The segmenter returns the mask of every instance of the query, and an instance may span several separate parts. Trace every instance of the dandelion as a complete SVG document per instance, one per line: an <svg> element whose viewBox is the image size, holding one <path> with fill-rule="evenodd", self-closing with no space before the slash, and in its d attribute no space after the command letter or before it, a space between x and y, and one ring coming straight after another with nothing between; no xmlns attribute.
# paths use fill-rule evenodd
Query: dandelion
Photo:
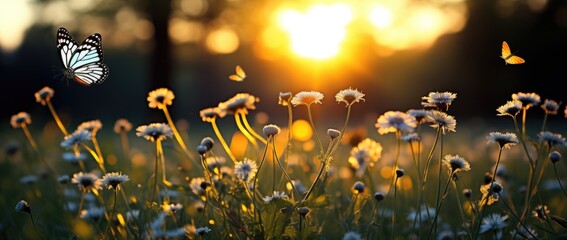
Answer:
<svg viewBox="0 0 567 240"><path fill-rule="evenodd" d="M325 96L321 93L316 91L302 91L295 95L294 95L290 102L295 106L301 105L305 105L309 107L312 103L322 104L321 101L324 97Z"/></svg>
<svg viewBox="0 0 567 240"><path fill-rule="evenodd" d="M382 152L383 148L381 144L369 138L366 138L355 147L352 148L348 160L352 168L356 170L356 173L359 178L363 176L366 171L367 166L372 167L381 157Z"/></svg>
<svg viewBox="0 0 567 240"><path fill-rule="evenodd" d="M497 116L510 116L513 118L515 118L522 108L522 102L518 100L514 100L510 101L507 101L507 103L497 108L498 113Z"/></svg>
<svg viewBox="0 0 567 240"><path fill-rule="evenodd" d="M272 196L265 196L263 199L266 204L271 202L272 200L287 199L288 197L284 192L274 191Z"/></svg>
<svg viewBox="0 0 567 240"><path fill-rule="evenodd" d="M431 127L439 129L441 129L442 133L444 134L449 131L456 132L456 121L454 117L443 112L433 110L429 116L428 114L428 121L432 123Z"/></svg>
<svg viewBox="0 0 567 240"><path fill-rule="evenodd" d="M85 130L78 130L69 135L65 136L64 140L60 144L63 148L67 149L71 149L72 148L77 147L84 142L92 139L92 136L90 132Z"/></svg>
<svg viewBox="0 0 567 240"><path fill-rule="evenodd" d="M101 182L100 182L103 187L107 187L109 189L117 189L118 185L122 183L130 180L128 176L124 174L117 172L111 172L113 173L108 173L103 176Z"/></svg>
<svg viewBox="0 0 567 240"><path fill-rule="evenodd" d="M361 101L365 101L364 96L366 95L355 89L350 88L339 91L335 96L335 98L338 103L343 102L345 103L347 107L352 105L353 104Z"/></svg>
<svg viewBox="0 0 567 240"><path fill-rule="evenodd" d="M62 133L66 136L68 133L66 129L62 123L59 117L51 103L51 99L53 98L54 94L54 90L46 86L41 89L37 92L35 94L36 101L44 106L47 105L50 111Z"/></svg>
<svg viewBox="0 0 567 240"><path fill-rule="evenodd" d="M431 107L436 108L441 111L447 111L449 107L452 103L454 99L456 99L457 95L456 93L448 92L431 92L426 96L422 97L423 102L421 103L425 107Z"/></svg>
<svg viewBox="0 0 567 240"><path fill-rule="evenodd" d="M512 99L515 100L522 102L522 104L523 108L527 109L531 107L532 106L537 106L541 101L540 97L538 94L534 93L527 93L520 92L512 94Z"/></svg>
<svg viewBox="0 0 567 240"><path fill-rule="evenodd" d="M494 213L482 219L482 224L480 227L479 235L480 234L491 232L494 234L495 239L502 239L503 231L507 226L506 220L508 219L508 215L501 215L497 213Z"/></svg>
<svg viewBox="0 0 567 240"><path fill-rule="evenodd" d="M10 122L13 128L22 128L23 131L28 141L34 150L37 150L37 145L27 126L28 125L32 123L31 118L29 114L25 112L20 112L12 116Z"/></svg>
<svg viewBox="0 0 567 240"><path fill-rule="evenodd" d="M415 118L408 114L403 112L397 111L388 111L379 117L376 122L375 126L378 130L378 133L382 135L393 132L393 133L398 132L411 132L417 127L417 122Z"/></svg>
<svg viewBox="0 0 567 240"><path fill-rule="evenodd" d="M207 108L200 111L200 115L203 121L211 123L213 129L222 146L225 151L229 156L233 163L237 161L230 148L223 137L216 123L216 119L218 118L222 118L226 116L226 112L220 110L220 108L216 107L214 108Z"/></svg>
<svg viewBox="0 0 567 240"><path fill-rule="evenodd" d="M242 180L243 182L247 183L254 178L258 170L258 168L256 162L246 158L244 160L237 163L236 164L234 168L235 175L236 175L238 179Z"/></svg>
<svg viewBox="0 0 567 240"><path fill-rule="evenodd" d="M547 131L543 131L545 132L541 132L538 134L538 138L540 142L544 142L548 144L549 148L560 147L567 146L567 143L564 137L560 134Z"/></svg>
<svg viewBox="0 0 567 240"><path fill-rule="evenodd" d="M488 140L488 144L493 143L498 143L500 148L502 149L506 148L508 149L513 145L517 144L519 141L515 133L510 133L490 132L487 138Z"/></svg>

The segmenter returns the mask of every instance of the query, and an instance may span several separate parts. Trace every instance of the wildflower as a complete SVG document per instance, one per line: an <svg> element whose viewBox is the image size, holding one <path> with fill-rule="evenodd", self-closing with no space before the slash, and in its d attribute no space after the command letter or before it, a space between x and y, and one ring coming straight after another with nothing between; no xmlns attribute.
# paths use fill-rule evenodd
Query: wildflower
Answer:
<svg viewBox="0 0 567 240"><path fill-rule="evenodd" d="M128 176L121 173L115 172L111 172L113 173L108 173L104 175L101 181L101 186L109 188L107 189L111 189L111 188L116 190L118 185L124 182L129 181L129 177Z"/></svg>
<svg viewBox="0 0 567 240"><path fill-rule="evenodd" d="M31 124L31 119L29 114L25 112L20 112L12 116L10 122L13 128L21 128L23 124L27 125Z"/></svg>
<svg viewBox="0 0 567 240"><path fill-rule="evenodd" d="M355 103L366 100L363 97L366 95L355 89L348 88L340 91L335 96L336 100L338 103L343 102L347 105L345 106L350 106Z"/></svg>
<svg viewBox="0 0 567 240"><path fill-rule="evenodd" d="M418 124L425 122L427 119L426 117L428 116L430 112L429 110L421 109L411 109L406 112L411 116L413 116Z"/></svg>
<svg viewBox="0 0 567 240"><path fill-rule="evenodd" d="M468 199L470 199L472 195L472 190L468 188L467 188L462 191L462 192L464 196Z"/></svg>
<svg viewBox="0 0 567 240"><path fill-rule="evenodd" d="M515 100L511 101L507 101L507 103L497 108L498 113L497 116L503 116L507 115L513 117L514 117L519 113L522 108L522 102L518 100Z"/></svg>
<svg viewBox="0 0 567 240"><path fill-rule="evenodd" d="M455 173L463 171L469 171L471 170L470 165L465 159L457 155L446 155L443 159L443 164L447 166L451 171L451 173Z"/></svg>
<svg viewBox="0 0 567 240"><path fill-rule="evenodd" d="M533 216L537 218L541 221L546 221L547 217L548 215L549 217L550 212L547 205L537 205L532 212Z"/></svg>
<svg viewBox="0 0 567 240"><path fill-rule="evenodd" d="M409 143L414 142L420 142L421 140L421 138L419 134L415 133L407 133L402 136L402 141L409 142Z"/></svg>
<svg viewBox="0 0 567 240"><path fill-rule="evenodd" d="M332 140L340 136L341 132L339 130L333 129L328 129L327 132L328 135L331 139Z"/></svg>
<svg viewBox="0 0 567 240"><path fill-rule="evenodd" d="M88 141L92 139L92 135L89 131L83 130L77 130L70 135L65 136L64 140L60 144L62 148L69 149L76 146L86 141Z"/></svg>
<svg viewBox="0 0 567 240"><path fill-rule="evenodd" d="M273 124L270 124L263 127L263 132L266 136L271 137L278 134L281 130L278 126Z"/></svg>
<svg viewBox="0 0 567 240"><path fill-rule="evenodd" d="M160 88L150 92L147 98L147 100L149 103L149 107L152 108L165 109L168 105L172 105L172 102L175 97L173 93L173 92L166 88Z"/></svg>
<svg viewBox="0 0 567 240"><path fill-rule="evenodd" d="M498 193L500 193L503 189L502 185L501 185L497 182L493 182L492 184L488 183L489 184L481 185L480 190L483 196L482 198L484 202L485 201L486 201L486 205L491 205L499 200L499 196ZM492 186L491 190L490 186Z"/></svg>
<svg viewBox="0 0 567 240"><path fill-rule="evenodd" d="M93 120L91 121L87 121L82 123L77 127L77 131L85 130L89 132L93 135L95 135L97 131L101 129L102 128L102 124L100 120Z"/></svg>
<svg viewBox="0 0 567 240"><path fill-rule="evenodd" d="M297 211L300 216L305 217L310 211L311 210L307 207L301 207L297 208Z"/></svg>
<svg viewBox="0 0 567 240"><path fill-rule="evenodd" d="M207 122L211 122L218 117L218 118L222 118L226 116L226 112L217 107L213 107L215 108L207 108L200 111L200 115L202 119L202 121Z"/></svg>
<svg viewBox="0 0 567 240"><path fill-rule="evenodd" d="M548 99L547 98L541 106L545 113L551 115L556 115L558 111L559 107L559 103L556 102L556 101Z"/></svg>
<svg viewBox="0 0 567 240"><path fill-rule="evenodd" d="M378 130L378 133L382 135L387 133L400 131L405 132L412 132L417 125L416 119L408 114L403 112L397 111L388 111L379 117L375 126Z"/></svg>
<svg viewBox="0 0 567 240"><path fill-rule="evenodd" d="M248 110L252 110L256 109L255 102L259 102L259 98L247 93L238 93L227 101L219 103L218 108L222 111L226 112L228 114L234 114L238 111L242 111L242 113L247 114L248 114Z"/></svg>
<svg viewBox="0 0 567 240"><path fill-rule="evenodd" d="M183 205L179 203L172 203L164 202L162 206L163 211L169 214L174 213L177 211L182 209L183 207Z"/></svg>
<svg viewBox="0 0 567 240"><path fill-rule="evenodd" d="M211 149L214 145L214 140L210 137L206 137L201 140L200 145L202 145L207 148L206 149L207 151Z"/></svg>
<svg viewBox="0 0 567 240"><path fill-rule="evenodd" d="M322 93L315 91L308 91L310 92L305 91L301 91L292 98L290 102L294 105L292 106L305 105L309 107L309 106L314 103L322 104L321 101L324 97Z"/></svg>
<svg viewBox="0 0 567 240"><path fill-rule="evenodd" d="M493 143L498 143L500 148L503 149L503 148L507 148L509 149L511 145L516 145L519 141L517 137L514 133L509 133L491 132L487 138L488 138L488 144Z"/></svg>
<svg viewBox="0 0 567 240"><path fill-rule="evenodd" d="M283 106L288 106L290 103L292 97L292 93L290 92L280 92L279 97L278 104L282 105Z"/></svg>
<svg viewBox="0 0 567 240"><path fill-rule="evenodd" d="M74 174L72 180L71 178L71 182L78 185L80 191L81 190L87 191L92 190L98 190L102 188L101 185L101 181L95 174L91 173L89 173L80 172Z"/></svg>
<svg viewBox="0 0 567 240"><path fill-rule="evenodd" d="M349 231L347 232L343 235L342 240L362 240L362 236L358 233L354 231Z"/></svg>
<svg viewBox="0 0 567 240"><path fill-rule="evenodd" d="M506 221L509 217L506 215L501 215L497 213L493 213L493 214L487 216L482 219L482 224L480 227L479 233L485 233L489 232L494 234L496 240L497 239L502 239L503 230L507 225Z"/></svg>
<svg viewBox="0 0 567 240"><path fill-rule="evenodd" d="M396 169L395 173L397 178L400 178L404 176L404 169L398 168L400 169Z"/></svg>
<svg viewBox="0 0 567 240"><path fill-rule="evenodd" d="M550 153L549 156L550 161L555 164L557 162L561 160L561 155L558 151L554 151Z"/></svg>
<svg viewBox="0 0 567 240"><path fill-rule="evenodd" d="M211 156L205 158L205 163L210 171L217 171L218 174L218 171L221 167L221 165L225 164L226 160L224 157L218 156Z"/></svg>
<svg viewBox="0 0 567 240"><path fill-rule="evenodd" d="M428 117L428 121L432 122L432 127L435 128L439 128L441 129L443 134L445 134L447 130L448 131L456 132L456 121L453 116L451 116L443 112L437 111L433 110L435 111L431 111L431 113Z"/></svg>
<svg viewBox="0 0 567 240"><path fill-rule="evenodd" d="M566 146L567 144L567 143L564 137L563 138L561 134L547 131L543 131L545 132L541 132L538 134L538 138L540 142L546 142L550 148L552 148L558 146Z"/></svg>
<svg viewBox="0 0 567 240"><path fill-rule="evenodd" d="M196 229L195 230L195 234L197 234L201 236L205 235L205 234L210 232L211 230L210 228L206 227L200 227Z"/></svg>
<svg viewBox="0 0 567 240"><path fill-rule="evenodd" d="M16 204L15 209L18 212L26 212L30 214L31 214L31 209L29 205L25 200L21 200Z"/></svg>
<svg viewBox="0 0 567 240"><path fill-rule="evenodd" d="M379 192L375 192L373 196L374 196L374 199L378 202L382 201L385 198L383 193Z"/></svg>
<svg viewBox="0 0 567 240"><path fill-rule="evenodd" d="M535 106L539 104L541 100L539 95L535 93L527 93L520 92L512 94L512 99L516 100L521 101L524 108L527 109L531 107L531 106Z"/></svg>
<svg viewBox="0 0 567 240"><path fill-rule="evenodd" d="M103 207L99 207L101 208L95 207L90 207L92 208L82 210L80 216L83 219L89 219L95 221L95 222L102 218L103 214L104 216L105 208Z"/></svg>
<svg viewBox="0 0 567 240"><path fill-rule="evenodd" d="M353 186L354 192L355 194L359 194L364 192L365 190L365 184L361 181L357 181Z"/></svg>
<svg viewBox="0 0 567 240"><path fill-rule="evenodd" d="M246 183L247 183L252 180L255 176L257 172L258 168L256 162L253 161L249 159L245 158L244 161L241 161L236 163L234 168L235 174L238 178Z"/></svg>
<svg viewBox="0 0 567 240"><path fill-rule="evenodd" d="M433 107L438 109L442 111L447 111L453 100L457 97L456 93L448 92L431 92L426 96L422 97L422 100L426 101L421 103L425 107Z"/></svg>
<svg viewBox="0 0 567 240"><path fill-rule="evenodd" d="M126 119L122 118L116 121L114 127L114 132L117 133L129 132L132 128L132 124Z"/></svg>
<svg viewBox="0 0 567 240"><path fill-rule="evenodd" d="M201 196L201 195L205 195L206 191L206 188L202 188L204 187L202 186L205 181L206 180L202 177L192 178L189 184L190 187L194 194Z"/></svg>
<svg viewBox="0 0 567 240"><path fill-rule="evenodd" d="M85 153L81 153L83 152L77 154L73 152L66 152L62 154L62 159L68 162L73 164L77 164L81 161L83 161L86 159L87 155Z"/></svg>
<svg viewBox="0 0 567 240"><path fill-rule="evenodd" d="M267 196L263 198L264 202L267 203L271 202L273 200L284 199L289 197L283 192L274 191L272 196Z"/></svg>
<svg viewBox="0 0 567 240"><path fill-rule="evenodd" d="M351 149L350 156L348 161L352 167L356 170L358 178L364 175L367 166L373 166L375 162L377 162L381 157L382 150L383 148L381 144L369 138L366 138L355 147Z"/></svg>
<svg viewBox="0 0 567 240"><path fill-rule="evenodd" d="M54 90L49 87L45 86L47 87L44 87L34 94L37 102L41 103L44 107L49 100L54 96Z"/></svg>
<svg viewBox="0 0 567 240"><path fill-rule="evenodd" d="M161 141L165 139L173 137L173 133L171 129L167 124L163 123L152 123L148 125L144 125L137 127L136 131L137 131L136 135L140 137L144 137L144 138L153 142L160 141Z"/></svg>

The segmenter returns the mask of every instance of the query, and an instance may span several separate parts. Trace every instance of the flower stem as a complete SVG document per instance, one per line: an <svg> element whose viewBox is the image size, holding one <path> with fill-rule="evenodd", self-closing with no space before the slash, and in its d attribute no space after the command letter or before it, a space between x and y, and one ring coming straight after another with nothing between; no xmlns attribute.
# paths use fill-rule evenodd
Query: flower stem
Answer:
<svg viewBox="0 0 567 240"><path fill-rule="evenodd" d="M477 239L479 234L481 222L487 207L486 205L490 196L493 192L493 184L494 184L500 160L501 160L502 151L502 147L500 147L499 150L497 161L493 172L491 181L489 186L487 195L483 199L484 203L483 203L479 206L483 209L480 210L480 215L474 220L479 219L475 233L475 239Z"/></svg>
<svg viewBox="0 0 567 240"><path fill-rule="evenodd" d="M557 169L555 164L553 164L554 172L558 182L565 196L567 197L567 193L563 186L561 182L561 180L558 174Z"/></svg>
<svg viewBox="0 0 567 240"><path fill-rule="evenodd" d="M106 238L106 236L109 230L112 223L113 217L115 213L116 204L117 200L117 189L114 189L114 200L110 217L109 216L109 221L106 229L104 233L104 237Z"/></svg>
<svg viewBox="0 0 567 240"><path fill-rule="evenodd" d="M228 145L222 136L222 135L219 130L216 123L216 118L213 118L210 122L216 135L225 151L228 155L231 160L232 160L233 166L237 161L235 157L230 149Z"/></svg>
<svg viewBox="0 0 567 240"><path fill-rule="evenodd" d="M99 167L103 173L106 173L103 160L99 158L97 153L91 148L87 145L83 143L80 144L93 156L93 157L99 166Z"/></svg>
<svg viewBox="0 0 567 240"><path fill-rule="evenodd" d="M56 122L56 123L60 129L62 133L66 136L68 135L68 133L65 127L59 117L52 105L49 99L46 101L49 109L53 117Z"/></svg>
<svg viewBox="0 0 567 240"><path fill-rule="evenodd" d="M239 111L239 113L237 113L241 115L242 122L247 130L255 137L259 140L265 144L267 143L267 140L265 139L260 135L252 128L247 120L245 112Z"/></svg>
<svg viewBox="0 0 567 240"><path fill-rule="evenodd" d="M448 188L450 184L454 174L454 171L452 171L451 174L450 174L446 184L441 198L436 208L435 215L433 222L429 231L427 239L430 239L432 233L436 227L437 221L442 204L447 195Z"/></svg>
<svg viewBox="0 0 567 240"><path fill-rule="evenodd" d="M241 133L249 140L256 149L258 149L258 144L256 140L248 131L244 126L241 121L240 116L239 114L234 114L236 124Z"/></svg>
<svg viewBox="0 0 567 240"><path fill-rule="evenodd" d="M314 133L315 133L316 139L318 143L322 153L323 150L323 146L321 140L319 136L312 117L312 113L310 107L310 105L307 105L308 115L310 122L312 128Z"/></svg>
<svg viewBox="0 0 567 240"><path fill-rule="evenodd" d="M285 176L289 182L294 192L294 195L298 197L296 198L299 198L299 194L295 187L293 182L282 164L277 156L277 154L275 146L275 142L274 137L270 137L269 140L271 139L271 141L274 157L274 162L275 160L278 164L282 172Z"/></svg>
<svg viewBox="0 0 567 240"><path fill-rule="evenodd" d="M160 151L161 145L161 141L160 140L156 141L156 156L154 172L153 177L154 175L154 181L151 199L149 200L154 201L155 196L157 191L157 183L158 167L160 159L160 155L161 149ZM162 170L163 172L163 169Z"/></svg>
<svg viewBox="0 0 567 240"><path fill-rule="evenodd" d="M502 201L505 205L510 211L510 212L518 221L518 222L524 229L528 233L534 238L532 239L539 239L535 236L534 236L532 232L523 224L521 219L519 218L508 204L506 200L502 197L501 193L499 192L498 194Z"/></svg>
<svg viewBox="0 0 567 240"><path fill-rule="evenodd" d="M32 223L33 227L36 232L40 237L42 240L46 239L43 236L38 230L35 223L32 213L31 212L29 213Z"/></svg>
<svg viewBox="0 0 567 240"><path fill-rule="evenodd" d="M183 140L176 127L169 113L168 109L164 105L163 110L164 114L171 128L175 138L187 157L187 158L191 160L194 166L199 166L199 165L196 161L193 156L189 151Z"/></svg>

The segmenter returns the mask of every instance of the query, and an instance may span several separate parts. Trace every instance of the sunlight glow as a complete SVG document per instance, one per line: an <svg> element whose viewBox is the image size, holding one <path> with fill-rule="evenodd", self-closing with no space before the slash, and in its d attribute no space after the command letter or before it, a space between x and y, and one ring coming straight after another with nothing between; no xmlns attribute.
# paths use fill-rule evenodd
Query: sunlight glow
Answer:
<svg viewBox="0 0 567 240"><path fill-rule="evenodd" d="M292 136L294 140L300 141L302 142L311 139L312 135L313 135L313 131L309 122L305 120L301 119L300 119L293 121L292 128Z"/></svg>
<svg viewBox="0 0 567 240"><path fill-rule="evenodd" d="M312 5L305 14L293 9L283 9L278 15L278 20L279 24L289 35L292 50L297 54L303 57L317 59L322 59L329 58L337 54L346 33L345 27L351 22L352 16L352 12L349 6L342 4L336 4L332 5Z"/></svg>
<svg viewBox="0 0 567 240"><path fill-rule="evenodd" d="M237 50L240 44L239 38L235 31L228 27L223 27L213 31L208 34L206 38L206 45L208 50L213 53L220 54L228 54L233 52Z"/></svg>
<svg viewBox="0 0 567 240"><path fill-rule="evenodd" d="M371 11L369 15L369 19L372 24L377 28L383 28L387 27L391 25L393 20L392 12L388 9L385 7L379 6L375 6Z"/></svg>
<svg viewBox="0 0 567 240"><path fill-rule="evenodd" d="M32 7L33 1L19 0L20 1L6 0L0 0L0 47L4 50L8 52L14 51L19 46L23 40L25 32L29 26L33 23L33 14ZM17 18L17 22L13 20Z"/></svg>

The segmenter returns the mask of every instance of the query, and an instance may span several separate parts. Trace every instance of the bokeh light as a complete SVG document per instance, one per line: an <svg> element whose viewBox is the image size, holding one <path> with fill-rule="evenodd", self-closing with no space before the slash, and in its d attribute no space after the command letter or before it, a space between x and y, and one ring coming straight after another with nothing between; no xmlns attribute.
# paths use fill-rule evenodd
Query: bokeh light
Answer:
<svg viewBox="0 0 567 240"><path fill-rule="evenodd" d="M299 141L303 142L308 140L312 138L313 132L311 126L308 121L302 119L298 119L293 122L292 127L292 135L293 139Z"/></svg>

